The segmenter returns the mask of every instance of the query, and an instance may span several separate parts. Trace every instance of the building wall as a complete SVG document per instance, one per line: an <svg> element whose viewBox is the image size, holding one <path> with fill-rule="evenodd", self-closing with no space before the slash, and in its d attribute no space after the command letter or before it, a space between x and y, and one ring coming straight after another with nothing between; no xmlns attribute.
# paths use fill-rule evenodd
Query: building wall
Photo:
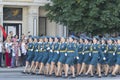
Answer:
<svg viewBox="0 0 120 80"><path fill-rule="evenodd" d="M52 36L50 35L54 36L58 35L56 33L56 28L57 26L55 22L50 22L50 20L47 20L47 35Z"/></svg>
<svg viewBox="0 0 120 80"><path fill-rule="evenodd" d="M0 22L1 24L6 23L21 23L22 25L22 33L27 34L29 30L31 33L31 35L38 35L39 31L39 25L40 27L39 22L39 17L46 17L47 11L44 11L46 10L42 7L50 0L3 0L3 6L1 5L0 8ZM18 8L22 8L23 10L23 20L21 21L3 21L3 7L11 7L16 8L16 7ZM46 24L46 35L53 36L62 36L64 35L63 31L64 33L64 27L61 25L54 23L56 22L51 22L47 17ZM36 23L38 24L34 25L34 19L36 19ZM19 2L21 3L19 4L14 4L18 2ZM34 30L35 28L36 25L36 31ZM4 2L8 2L9 3L4 3ZM2 2L0 3L0 4L2 4ZM24 3L25 1L25 5ZM11 3L12 2L14 3Z"/></svg>
<svg viewBox="0 0 120 80"><path fill-rule="evenodd" d="M46 30L47 33L45 34L49 36L51 35L54 36L58 35L56 33L57 24L55 22L51 22L47 17ZM39 10L39 16L42 17L46 17L47 11L44 11L46 10L42 8L44 7L40 7Z"/></svg>
<svg viewBox="0 0 120 80"><path fill-rule="evenodd" d="M3 5L0 5L0 25L4 26L3 25L3 23L2 25L3 21ZM1 30L0 32L0 39L2 40L3 39L2 32Z"/></svg>
<svg viewBox="0 0 120 80"><path fill-rule="evenodd" d="M44 7L40 6L42 7L39 7L39 16L44 17L46 17L47 11L45 11Z"/></svg>
<svg viewBox="0 0 120 80"><path fill-rule="evenodd" d="M9 2L17 2L15 1L20 2L33 2L33 0L4 0L2 1Z"/></svg>
<svg viewBox="0 0 120 80"><path fill-rule="evenodd" d="M23 7L23 15L22 28L22 33L27 34L28 30L28 7Z"/></svg>
<svg viewBox="0 0 120 80"><path fill-rule="evenodd" d="M17 8L22 8L23 10L23 14L22 21L3 21L3 23L21 23L22 25L22 33L27 34L28 30L28 7L25 7L17 6ZM16 8L16 6L11 6L14 8ZM12 7L10 6L3 6L6 7Z"/></svg>

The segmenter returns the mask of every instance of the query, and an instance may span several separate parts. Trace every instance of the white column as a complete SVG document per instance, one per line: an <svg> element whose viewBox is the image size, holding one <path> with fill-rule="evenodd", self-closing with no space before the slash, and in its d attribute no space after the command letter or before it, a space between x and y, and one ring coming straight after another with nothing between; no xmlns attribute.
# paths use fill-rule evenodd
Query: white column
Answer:
<svg viewBox="0 0 120 80"><path fill-rule="evenodd" d="M0 5L0 25L4 26L3 25L3 5ZM0 32L0 39L3 40L3 37L1 29Z"/></svg>
<svg viewBox="0 0 120 80"><path fill-rule="evenodd" d="M57 35L67 37L67 27L60 24L57 24L57 30L56 28L57 34Z"/></svg>
<svg viewBox="0 0 120 80"><path fill-rule="evenodd" d="M64 28L64 36L67 37L67 29L65 25Z"/></svg>
<svg viewBox="0 0 120 80"><path fill-rule="evenodd" d="M21 37L21 33L22 35L21 30L22 26L23 25L19 24L19 40Z"/></svg>
<svg viewBox="0 0 120 80"><path fill-rule="evenodd" d="M3 25L3 5L0 5L0 25Z"/></svg>
<svg viewBox="0 0 120 80"><path fill-rule="evenodd" d="M60 36L64 36L64 27L62 25L58 24L57 25L57 35Z"/></svg>
<svg viewBox="0 0 120 80"><path fill-rule="evenodd" d="M38 24L39 10L39 6L31 6L29 7L28 16L28 29L29 27L28 31L30 31L30 34L34 36L37 36L38 34Z"/></svg>

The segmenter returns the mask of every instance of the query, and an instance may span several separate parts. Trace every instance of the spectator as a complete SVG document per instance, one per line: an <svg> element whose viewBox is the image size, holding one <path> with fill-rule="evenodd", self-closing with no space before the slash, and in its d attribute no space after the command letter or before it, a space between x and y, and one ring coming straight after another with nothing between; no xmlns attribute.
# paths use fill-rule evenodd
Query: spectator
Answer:
<svg viewBox="0 0 120 80"><path fill-rule="evenodd" d="M25 39L25 35L23 33L22 36L21 40L22 38L22 40Z"/></svg>
<svg viewBox="0 0 120 80"><path fill-rule="evenodd" d="M15 56L16 60L16 66L17 66L21 65L19 63L19 55L20 57L19 52L19 45L17 41L18 41L18 36L16 34L13 39L14 47Z"/></svg>
<svg viewBox="0 0 120 80"><path fill-rule="evenodd" d="M11 40L14 36L13 35L13 31L10 31L8 36L9 36Z"/></svg>
<svg viewBox="0 0 120 80"><path fill-rule="evenodd" d="M2 51L3 45L2 40L0 40L0 67L2 67Z"/></svg>
<svg viewBox="0 0 120 80"><path fill-rule="evenodd" d="M11 46L12 44L10 40L9 36L8 36L5 42L5 53L6 65L8 68L11 66Z"/></svg>
<svg viewBox="0 0 120 80"><path fill-rule="evenodd" d="M13 42L11 50L12 55L11 60L11 68L14 68L16 65L16 60L15 55L16 57L15 48L15 44Z"/></svg>
<svg viewBox="0 0 120 80"><path fill-rule="evenodd" d="M26 56L26 51L27 53L25 41L23 38L21 45L21 54L22 52L21 57L22 66L25 66Z"/></svg>
<svg viewBox="0 0 120 80"><path fill-rule="evenodd" d="M32 36L30 32L30 30L27 35L28 38Z"/></svg>

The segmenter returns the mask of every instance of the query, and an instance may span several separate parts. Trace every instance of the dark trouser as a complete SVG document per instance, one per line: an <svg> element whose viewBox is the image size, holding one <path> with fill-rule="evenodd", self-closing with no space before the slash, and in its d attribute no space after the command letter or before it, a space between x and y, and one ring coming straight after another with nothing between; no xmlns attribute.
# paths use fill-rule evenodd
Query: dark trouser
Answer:
<svg viewBox="0 0 120 80"><path fill-rule="evenodd" d="M24 55L22 52L21 56L21 60L22 66L25 66L25 62L26 62L27 55Z"/></svg>
<svg viewBox="0 0 120 80"><path fill-rule="evenodd" d="M2 65L2 52L0 52L0 68Z"/></svg>

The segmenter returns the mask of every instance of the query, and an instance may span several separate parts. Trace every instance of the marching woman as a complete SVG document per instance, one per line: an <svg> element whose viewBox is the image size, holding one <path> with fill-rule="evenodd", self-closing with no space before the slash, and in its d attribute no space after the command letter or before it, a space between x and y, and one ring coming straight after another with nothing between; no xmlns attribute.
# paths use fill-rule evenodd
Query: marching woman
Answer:
<svg viewBox="0 0 120 80"><path fill-rule="evenodd" d="M79 59L78 55L77 54L77 45L72 41L76 38L74 36L70 36L72 37L69 37L69 42L67 46L67 54L66 52L67 56L66 54L67 58L66 56L65 67L65 77L68 77L68 73L69 67L69 65L71 69L70 69L72 73L72 78L75 78L75 69L74 64L75 60L74 62L75 58Z"/></svg>
<svg viewBox="0 0 120 80"><path fill-rule="evenodd" d="M104 71L105 71L106 65L106 56L107 58L106 49L106 44L105 40L107 39L103 38L101 40L100 49L98 62L97 67L97 71L96 75L97 73L99 78L100 77L102 76L101 72Z"/></svg>
<svg viewBox="0 0 120 80"><path fill-rule="evenodd" d="M37 54L38 57L35 64L36 64L34 70L33 68L33 73L35 73L37 68L39 67L40 69L41 62L43 55L42 57L43 53L42 54L43 50L43 41L42 37L39 38L38 47L38 56ZM39 73L38 72L38 74L39 74Z"/></svg>
<svg viewBox="0 0 120 80"><path fill-rule="evenodd" d="M34 41L33 44L34 42L34 47L33 51L34 57L32 61L31 66L29 72L31 72L31 74L35 74L33 71L33 70L35 66L35 62L37 61L39 53L38 50L39 47L37 46L39 45L38 42L38 38L36 37L34 37Z"/></svg>
<svg viewBox="0 0 120 80"><path fill-rule="evenodd" d="M48 60L49 56L48 52L49 54L49 48L50 50L48 42L48 37L44 37L43 48L43 52L41 53L43 53L40 66L38 74L40 75L45 74L45 69L43 74L43 69L45 66Z"/></svg>
<svg viewBox="0 0 120 80"><path fill-rule="evenodd" d="M46 64L46 75L48 76L50 71L50 67L51 61L53 57L53 40L54 38L53 37L49 37L49 49L48 56L49 56L48 60Z"/></svg>
<svg viewBox="0 0 120 80"><path fill-rule="evenodd" d="M57 64L59 57L59 37L55 37L53 45L54 45L53 50L54 50L53 55L53 57L51 61L51 66L49 74L51 76L54 70L55 75L56 73L56 68L57 70L56 65Z"/></svg>
<svg viewBox="0 0 120 80"><path fill-rule="evenodd" d="M92 49L90 50L92 50L91 54L91 58L89 66L87 71L85 75L88 75L90 72L91 77L95 76L94 75L93 73L93 69L96 65L97 67L98 59L99 55L100 47L98 43L98 37L96 35L93 39L93 43L91 47Z"/></svg>
<svg viewBox="0 0 120 80"><path fill-rule="evenodd" d="M28 52L27 50L27 56L25 68L23 72L24 73L29 73L29 70L28 70L32 60L33 60L34 56L33 50L34 48L34 46L32 38L29 38L28 47L27 45L28 49L27 47Z"/></svg>
<svg viewBox="0 0 120 80"><path fill-rule="evenodd" d="M112 76L115 77L117 75L115 74L119 72L120 62L120 38L119 36L117 40L116 53L116 58L115 67L112 73Z"/></svg>
<svg viewBox="0 0 120 80"><path fill-rule="evenodd" d="M81 74L86 72L86 68L88 64L89 65L91 58L91 44L90 43L91 39L87 37L84 39L85 43L83 47L83 51L82 54L84 58L83 59L81 69L79 75L81 75Z"/></svg>
<svg viewBox="0 0 120 80"><path fill-rule="evenodd" d="M107 42L108 43L107 48L107 55L108 53L106 64L107 62L107 65L105 73L105 77L107 77L110 69L110 68L114 69L113 68L115 61L115 57L116 53L115 55L116 50L115 49L115 45L113 43L113 38L109 38Z"/></svg>
<svg viewBox="0 0 120 80"><path fill-rule="evenodd" d="M78 76L81 69L83 58L82 52L83 52L84 41L83 38L80 38L78 48L78 53L79 59L77 61L77 74Z"/></svg>
<svg viewBox="0 0 120 80"><path fill-rule="evenodd" d="M72 34L71 37L73 36L73 42L76 46L76 54L78 54L78 50L77 52L78 48L78 42L79 38L74 36ZM74 58L74 61L75 73L77 72L77 61L80 59Z"/></svg>
<svg viewBox="0 0 120 80"><path fill-rule="evenodd" d="M66 60L67 52L66 54L67 49L67 45L65 41L65 38L63 37L61 37L60 47L59 51L60 49L60 54L59 52L60 56L58 60L57 67L56 77L61 76L62 76L62 72L61 74L62 70L63 67L65 72L65 66L64 65Z"/></svg>

